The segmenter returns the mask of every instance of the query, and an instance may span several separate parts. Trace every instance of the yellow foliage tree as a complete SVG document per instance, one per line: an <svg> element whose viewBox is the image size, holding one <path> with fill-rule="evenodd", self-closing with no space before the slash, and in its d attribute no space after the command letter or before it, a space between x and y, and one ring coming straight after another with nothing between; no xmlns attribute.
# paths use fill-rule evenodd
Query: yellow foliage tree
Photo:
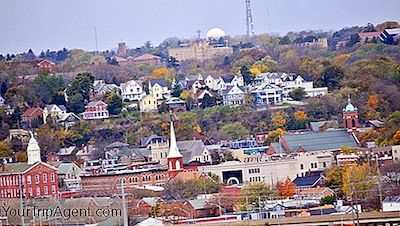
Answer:
<svg viewBox="0 0 400 226"><path fill-rule="evenodd" d="M347 60L347 59L351 57L351 55L349 54L341 54L339 55L334 58L334 64L341 64Z"/></svg>
<svg viewBox="0 0 400 226"><path fill-rule="evenodd" d="M191 95L192 94L188 91L184 91L180 94L180 98L183 100L187 100Z"/></svg>
<svg viewBox="0 0 400 226"><path fill-rule="evenodd" d="M292 195L296 194L296 188L295 184L291 181L289 177L287 177L285 181L282 182L280 181L279 180L276 186L278 191L279 191L279 195L284 198L294 196Z"/></svg>
<svg viewBox="0 0 400 226"><path fill-rule="evenodd" d="M256 75L267 72L268 71L268 67L265 65L259 62L257 62L253 64L249 70L253 75Z"/></svg>
<svg viewBox="0 0 400 226"><path fill-rule="evenodd" d="M288 118L288 116L285 112L279 111L277 112L276 112L271 116L271 120L274 126L275 127L277 128L284 127Z"/></svg>
<svg viewBox="0 0 400 226"><path fill-rule="evenodd" d="M175 73L174 69L172 69L165 67L159 67L161 68L156 68L152 71L151 75L153 79L164 79L170 82L171 82Z"/></svg>
<svg viewBox="0 0 400 226"><path fill-rule="evenodd" d="M304 121L308 119L308 117L306 113L302 111L296 111L294 114L296 122L297 121Z"/></svg>
<svg viewBox="0 0 400 226"><path fill-rule="evenodd" d="M268 136L267 140L271 143L273 142L277 142L278 141L280 136L282 136L286 133L283 129L279 128L275 129L277 130L273 130L268 132Z"/></svg>
<svg viewBox="0 0 400 226"><path fill-rule="evenodd" d="M375 188L377 183L377 174L375 169L371 167L366 163L360 165L350 165L345 168L342 177L343 191L346 196L355 199L363 198L364 199L370 197L374 193L373 188Z"/></svg>
<svg viewBox="0 0 400 226"><path fill-rule="evenodd" d="M7 157L11 156L13 152L10 142L6 140L2 141L0 141L0 157Z"/></svg>
<svg viewBox="0 0 400 226"><path fill-rule="evenodd" d="M398 129L394 135L392 141L393 139L393 144L400 144L400 128L399 131Z"/></svg>

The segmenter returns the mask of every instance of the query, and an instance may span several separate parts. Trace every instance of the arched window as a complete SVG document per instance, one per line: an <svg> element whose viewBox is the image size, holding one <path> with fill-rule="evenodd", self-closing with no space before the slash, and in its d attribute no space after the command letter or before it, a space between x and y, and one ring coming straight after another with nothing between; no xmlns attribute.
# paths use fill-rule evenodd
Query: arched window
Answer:
<svg viewBox="0 0 400 226"><path fill-rule="evenodd" d="M353 127L357 126L355 124L355 119L352 119L352 127Z"/></svg>
<svg viewBox="0 0 400 226"><path fill-rule="evenodd" d="M180 164L179 160L176 160L175 167L176 165L176 170L180 170L181 167Z"/></svg>

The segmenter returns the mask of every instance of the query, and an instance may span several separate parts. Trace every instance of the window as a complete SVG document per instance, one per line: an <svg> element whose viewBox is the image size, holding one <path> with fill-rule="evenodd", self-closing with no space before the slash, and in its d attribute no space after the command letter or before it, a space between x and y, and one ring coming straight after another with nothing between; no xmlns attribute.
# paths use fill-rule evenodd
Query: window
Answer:
<svg viewBox="0 0 400 226"><path fill-rule="evenodd" d="M39 175L35 175L35 184L39 184L39 179L40 181Z"/></svg>
<svg viewBox="0 0 400 226"><path fill-rule="evenodd" d="M43 174L43 182L46 183L47 183L47 174Z"/></svg>
<svg viewBox="0 0 400 226"><path fill-rule="evenodd" d="M55 194L56 193L56 189L55 185L52 185L52 193Z"/></svg>
<svg viewBox="0 0 400 226"><path fill-rule="evenodd" d="M326 162L323 162L323 168L326 168L327 165Z"/></svg>
<svg viewBox="0 0 400 226"><path fill-rule="evenodd" d="M42 195L40 193L40 187L36 187L36 195L38 196Z"/></svg>
<svg viewBox="0 0 400 226"><path fill-rule="evenodd" d="M300 169L303 170L304 169L304 165L302 164L300 164Z"/></svg>
<svg viewBox="0 0 400 226"><path fill-rule="evenodd" d="M55 177L54 173L51 173L51 182L55 182Z"/></svg>
<svg viewBox="0 0 400 226"><path fill-rule="evenodd" d="M46 185L44 188L44 195L48 195L48 187Z"/></svg>
<svg viewBox="0 0 400 226"><path fill-rule="evenodd" d="M29 174L27 177L27 184L31 184L31 176Z"/></svg>

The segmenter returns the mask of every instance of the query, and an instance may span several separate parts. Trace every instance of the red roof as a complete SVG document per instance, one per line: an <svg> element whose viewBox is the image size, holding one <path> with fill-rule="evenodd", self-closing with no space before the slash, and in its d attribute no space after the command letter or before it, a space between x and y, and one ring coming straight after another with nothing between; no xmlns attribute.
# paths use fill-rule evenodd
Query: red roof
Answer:
<svg viewBox="0 0 400 226"><path fill-rule="evenodd" d="M37 107L32 107L34 108L30 108L25 111L22 115L22 117L31 117L31 116L40 114L41 115L43 114L43 110L41 108Z"/></svg>

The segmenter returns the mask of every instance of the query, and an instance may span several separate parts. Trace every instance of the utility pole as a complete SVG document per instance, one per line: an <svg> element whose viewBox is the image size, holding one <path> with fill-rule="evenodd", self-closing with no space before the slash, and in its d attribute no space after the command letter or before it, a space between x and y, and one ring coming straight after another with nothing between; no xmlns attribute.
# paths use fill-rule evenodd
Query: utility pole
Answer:
<svg viewBox="0 0 400 226"><path fill-rule="evenodd" d="M124 226L128 226L128 222L127 209L125 199L124 182L124 181L121 177L121 186L122 202L123 214L123 218Z"/></svg>
<svg viewBox="0 0 400 226"><path fill-rule="evenodd" d="M380 169L379 170L378 154L375 155L376 159L376 164L378 175L378 183L379 199L380 209L382 209L382 205L383 197L382 193L381 180L380 181L381 176Z"/></svg>
<svg viewBox="0 0 400 226"><path fill-rule="evenodd" d="M22 226L25 226L24 211L23 193L22 182L22 176L20 173L19 178L19 192L20 202L20 206L21 216Z"/></svg>

